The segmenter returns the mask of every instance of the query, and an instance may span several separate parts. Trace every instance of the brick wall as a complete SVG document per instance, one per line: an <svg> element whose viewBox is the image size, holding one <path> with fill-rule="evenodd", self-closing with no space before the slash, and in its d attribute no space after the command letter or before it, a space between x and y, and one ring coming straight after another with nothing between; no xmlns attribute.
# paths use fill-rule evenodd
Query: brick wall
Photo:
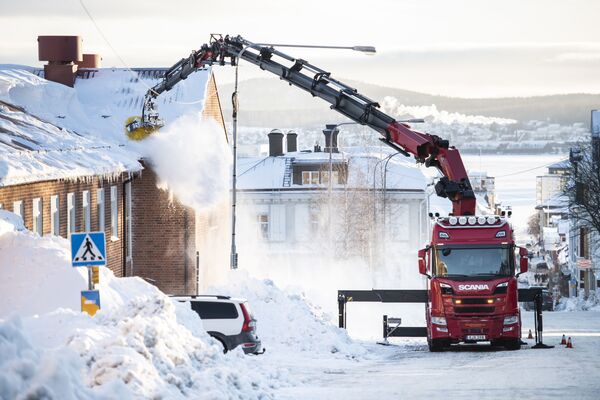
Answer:
<svg viewBox="0 0 600 400"><path fill-rule="evenodd" d="M134 179L132 183L132 239L133 243L132 266L133 274L145 278L154 284L164 292L170 294L190 294L196 292L195 212L191 208L184 206L172 196L170 191L157 188L157 176L148 163L144 162L145 169L142 174Z"/></svg>
<svg viewBox="0 0 600 400"><path fill-rule="evenodd" d="M84 232L84 216L82 204L82 193L87 189L90 193L90 214L91 218L90 225L91 231L98 231L97 188L104 188L104 205L107 260L107 266L118 276L123 276L124 253L123 244L124 233L123 228L123 185L127 176L123 175L117 179L109 180L98 177L93 177L78 181L66 181L56 180L0 187L0 203L3 209L14 212L13 205L15 201L23 201L23 217L25 225L29 230L33 230L33 199L42 198L42 235L49 235L51 231L51 196L58 195L59 203L59 235L67 238L67 193L75 193L75 232ZM118 193L117 199L118 213L118 231L115 236L111 228L111 211L110 190L111 186L116 186Z"/></svg>

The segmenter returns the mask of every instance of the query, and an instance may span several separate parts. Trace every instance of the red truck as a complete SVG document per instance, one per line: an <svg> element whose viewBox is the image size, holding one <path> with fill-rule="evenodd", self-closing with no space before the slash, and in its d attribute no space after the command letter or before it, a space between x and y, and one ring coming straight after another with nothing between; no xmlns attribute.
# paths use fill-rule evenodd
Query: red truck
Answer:
<svg viewBox="0 0 600 400"><path fill-rule="evenodd" d="M427 333L428 346L431 351L439 351L454 343L473 343L483 341L490 341L492 345L501 345L513 350L521 348L521 321L518 302L517 275L527 271L527 249L516 247L511 226L507 218L496 216L450 216L434 219L431 244L419 251L419 272L428 277L429 283L428 301L426 307ZM519 253L519 273L516 267L516 248Z"/></svg>
<svg viewBox="0 0 600 400"><path fill-rule="evenodd" d="M449 217L436 219L430 246L419 252L419 271L430 278L428 291L338 291L338 302L340 306L340 326L345 326L345 302L351 301L415 302L427 303L427 334L430 350L440 350L452 343L490 341L514 349L520 347L520 323L515 258L515 244L511 227L504 217L475 216L476 199L459 151L437 135L417 131L381 111L378 103L359 93L356 89L333 78L330 73L304 60L291 57L272 46L253 43L239 36L210 35L212 40L176 63L164 73L163 79L147 92L143 103L142 116L130 118L126 123L127 134L133 139L144 138L165 123L158 116L154 101L160 94L171 89L194 72L209 65L236 65L243 60L277 76L285 82L329 103L332 109L360 124L368 126L381 135L380 140L405 156L413 155L417 162L436 169L443 175L435 184L436 194L452 201L452 211ZM406 336L424 336L424 328L403 328ZM521 257L520 273L527 270L527 257ZM233 120L237 119L237 98L234 92L234 105ZM236 165L234 148L234 183ZM520 249L520 254L526 254L525 249ZM236 252L232 243L232 256Z"/></svg>

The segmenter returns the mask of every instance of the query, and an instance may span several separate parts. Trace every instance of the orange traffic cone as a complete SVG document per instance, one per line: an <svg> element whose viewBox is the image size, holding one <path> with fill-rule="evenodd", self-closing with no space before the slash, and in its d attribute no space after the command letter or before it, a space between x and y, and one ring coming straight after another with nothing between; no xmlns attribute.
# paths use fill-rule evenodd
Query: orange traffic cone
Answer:
<svg viewBox="0 0 600 400"><path fill-rule="evenodd" d="M569 337L566 345L566 348L573 348L571 337Z"/></svg>
<svg viewBox="0 0 600 400"><path fill-rule="evenodd" d="M533 339L533 337L531 329L529 329L528 339Z"/></svg>
<svg viewBox="0 0 600 400"><path fill-rule="evenodd" d="M566 345L567 343L565 335L563 333L562 338L560 344L562 345Z"/></svg>

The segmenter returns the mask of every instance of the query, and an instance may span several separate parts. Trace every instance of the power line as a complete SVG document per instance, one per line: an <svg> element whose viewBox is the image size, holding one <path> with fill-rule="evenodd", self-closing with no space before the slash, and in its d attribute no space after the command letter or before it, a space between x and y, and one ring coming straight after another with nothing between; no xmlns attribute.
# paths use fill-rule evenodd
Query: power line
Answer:
<svg viewBox="0 0 600 400"><path fill-rule="evenodd" d="M112 45L88 9L84 4L83 0L79 0L80 4L102 38L106 43L114 54L131 74L150 91L154 89L144 82L139 76L123 59ZM191 105L201 103L205 101L204 97L201 99L196 101L190 102L182 102L177 100L173 100L174 104L175 103L186 105Z"/></svg>
<svg viewBox="0 0 600 400"><path fill-rule="evenodd" d="M507 174L494 176L496 177L494 178L500 178L512 176L542 168L547 167L554 164L559 162L568 161L568 159L561 159L563 160L556 161L530 168Z"/></svg>

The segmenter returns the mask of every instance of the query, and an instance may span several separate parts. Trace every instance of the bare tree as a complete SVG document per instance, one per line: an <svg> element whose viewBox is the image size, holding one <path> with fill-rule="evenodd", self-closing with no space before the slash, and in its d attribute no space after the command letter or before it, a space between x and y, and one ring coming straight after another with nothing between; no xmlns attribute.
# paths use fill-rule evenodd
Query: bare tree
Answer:
<svg viewBox="0 0 600 400"><path fill-rule="evenodd" d="M536 240L539 240L540 232L540 217L539 213L534 213L529 217L528 222L528 233L534 236Z"/></svg>
<svg viewBox="0 0 600 400"><path fill-rule="evenodd" d="M565 186L563 194L568 200L569 207L571 214L580 224L588 227L597 233L600 232L600 164L593 148L588 146L571 152L570 161L571 163L570 176Z"/></svg>

